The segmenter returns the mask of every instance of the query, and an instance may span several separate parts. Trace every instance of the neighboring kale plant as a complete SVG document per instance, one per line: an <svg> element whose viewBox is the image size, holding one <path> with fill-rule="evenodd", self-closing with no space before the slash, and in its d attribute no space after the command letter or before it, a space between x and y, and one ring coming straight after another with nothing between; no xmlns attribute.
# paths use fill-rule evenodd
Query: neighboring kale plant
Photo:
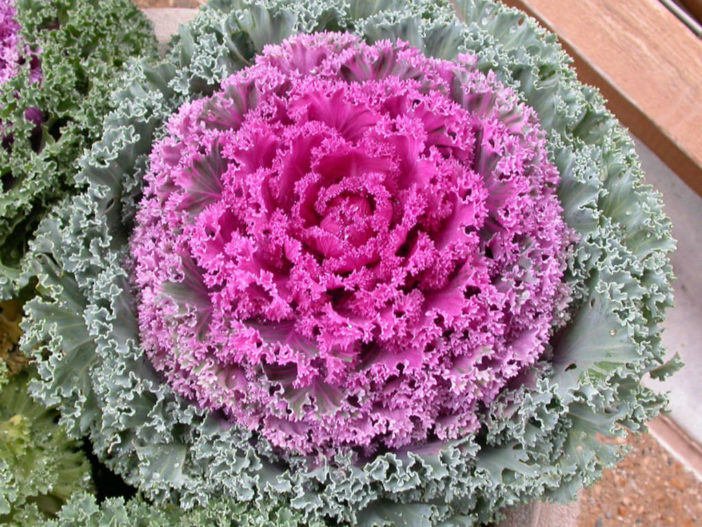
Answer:
<svg viewBox="0 0 702 527"><path fill-rule="evenodd" d="M643 375L665 376L677 365L664 363L659 332L664 310L671 302L669 253L674 246L658 195L644 185L631 139L606 109L597 92L578 83L557 43L522 14L486 0L390 2L273 0L252 6L236 0L215 0L177 37L166 63L137 66L106 122L104 137L85 158L78 179L88 190L63 202L41 224L29 258L43 289L27 306L23 347L35 355L40 377L32 392L48 404L57 404L70 435L88 435L99 459L164 510L151 509L140 502L112 502L102 511L86 500L90 521L104 522L111 514L163 523L174 510L249 505L243 525L267 525L274 510L295 524L382 526L475 525L494 519L502 507L539 498L570 499L618 459L618 447L600 443L595 436L637 431L665 405L665 399L640 385ZM72 505L60 522L79 522L81 505Z"/></svg>
<svg viewBox="0 0 702 527"><path fill-rule="evenodd" d="M1 0L0 5L0 85L4 84L10 79L16 76L21 65L29 63L29 82L35 82L41 79L41 72L36 54L20 36L20 26L17 20L17 12L12 0Z"/></svg>
<svg viewBox="0 0 702 527"><path fill-rule="evenodd" d="M0 298L12 295L21 261L40 219L50 206L75 188L74 176L77 170L77 159L102 133L102 118L114 106L109 97L131 57L155 53L155 41L150 25L130 0L0 0L0 176L2 187L0 194Z"/></svg>
<svg viewBox="0 0 702 527"><path fill-rule="evenodd" d="M31 400L27 390L32 370L26 369L7 379L7 368L4 362L0 362L0 523L4 525L29 527L55 515L64 503L74 492L91 490L90 467L86 458L80 450L80 441L68 438L62 427L56 423L57 415L55 411L49 410Z"/></svg>

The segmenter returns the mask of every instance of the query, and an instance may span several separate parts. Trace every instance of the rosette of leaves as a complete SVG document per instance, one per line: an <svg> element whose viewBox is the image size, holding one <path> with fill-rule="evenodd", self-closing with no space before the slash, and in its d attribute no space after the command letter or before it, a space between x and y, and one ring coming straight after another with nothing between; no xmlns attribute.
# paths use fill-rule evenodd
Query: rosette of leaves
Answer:
<svg viewBox="0 0 702 527"><path fill-rule="evenodd" d="M102 120L105 113L114 108L110 95L131 57L156 53L156 42L150 24L130 0L1 0L0 5L0 129L0 178L2 182L0 203L0 297L14 296L21 260L42 216L54 203L74 189L77 160L86 148L102 135Z"/></svg>
<svg viewBox="0 0 702 527"><path fill-rule="evenodd" d="M8 378L8 371L5 363L0 361L0 522L5 525L27 526L39 524L56 513L74 492L88 491L92 488L89 463L80 449L80 441L68 437L62 427L56 423L57 413L33 401L26 390L31 376L30 370L26 369Z"/></svg>
<svg viewBox="0 0 702 527"><path fill-rule="evenodd" d="M640 385L643 375L663 377L678 365L664 362L659 325L671 300L669 252L675 247L659 196L644 183L631 138L605 108L597 91L579 84L556 40L519 12L486 0L447 2L244 2L220 0L211 2L174 41L166 62L136 67L105 123L105 135L84 159L78 179L88 190L64 203L42 222L30 259L43 289L28 305L23 346L37 358L40 380L32 385L35 397L58 406L70 435L87 435L101 460L156 503L188 509L223 503L247 502L253 514L278 505L305 521L340 525L476 525L494 519L501 508L539 498L567 500L619 458L617 447L600 443L595 437L639 430L665 405L665 398ZM423 195L391 185L396 174L433 174ZM535 221L518 208L527 195L548 221ZM370 285L387 284L387 297L358 294ZM355 172L359 180L344 190L337 174ZM133 504L135 516L161 513ZM407 232L397 234L401 220L412 216ZM292 274L303 287L290 294ZM272 220L268 208L287 211ZM436 214L410 214L423 206ZM462 394L451 408L451 391ZM310 44L332 38L328 47Z"/></svg>

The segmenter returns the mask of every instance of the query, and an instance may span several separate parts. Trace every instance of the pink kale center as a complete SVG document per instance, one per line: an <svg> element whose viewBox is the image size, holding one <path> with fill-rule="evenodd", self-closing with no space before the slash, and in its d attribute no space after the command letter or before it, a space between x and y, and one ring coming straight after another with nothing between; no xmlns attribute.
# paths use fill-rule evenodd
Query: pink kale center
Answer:
<svg viewBox="0 0 702 527"><path fill-rule="evenodd" d="M569 235L555 191L559 176L548 160L544 139L534 113L492 77L476 71L466 56L456 63L427 58L408 45L383 42L369 46L348 35L321 34L293 37L279 46L268 46L255 65L227 79L216 95L185 105L169 124L170 135L156 146L130 250L135 261L142 343L154 365L178 392L256 431L282 450L324 455L349 446L365 453L466 436L479 427L477 414L508 382L536 360L546 347L556 306L568 296L562 281Z"/></svg>

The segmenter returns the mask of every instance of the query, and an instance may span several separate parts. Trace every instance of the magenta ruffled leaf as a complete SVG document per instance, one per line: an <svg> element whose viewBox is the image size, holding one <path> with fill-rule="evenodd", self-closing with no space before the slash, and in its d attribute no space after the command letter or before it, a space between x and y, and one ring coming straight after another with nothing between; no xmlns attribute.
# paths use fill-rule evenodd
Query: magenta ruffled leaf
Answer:
<svg viewBox="0 0 702 527"><path fill-rule="evenodd" d="M177 303L182 308L176 313L180 316L173 318L176 323L181 322L180 318L187 312L193 312L195 318L194 333L199 340L205 338L212 316L212 305L207 287L203 284L201 276L194 263L186 257L182 263L183 275L182 281L163 282L162 287L162 293Z"/></svg>
<svg viewBox="0 0 702 527"><path fill-rule="evenodd" d="M191 214L197 214L208 205L216 202L221 198L222 190L221 178L227 167L226 163L221 156L219 151L215 148L211 154L202 158L183 170L180 176L176 181L179 186L185 190L186 197L181 204L183 208L188 209Z"/></svg>
<svg viewBox="0 0 702 527"><path fill-rule="evenodd" d="M205 112L209 116L205 124L208 128L224 130L230 129L235 130L239 128L243 122L245 114L257 105L257 100L258 94L254 82L236 84L227 87L226 98L217 98L211 99L206 103Z"/></svg>

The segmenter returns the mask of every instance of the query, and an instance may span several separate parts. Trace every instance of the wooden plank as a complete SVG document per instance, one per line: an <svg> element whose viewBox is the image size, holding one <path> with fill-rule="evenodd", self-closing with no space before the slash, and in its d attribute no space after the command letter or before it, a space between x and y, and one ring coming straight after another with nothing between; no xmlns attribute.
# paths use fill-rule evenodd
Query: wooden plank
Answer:
<svg viewBox="0 0 702 527"><path fill-rule="evenodd" d="M506 4L519 8L538 19L548 29L558 34L566 50L574 59L579 78L584 82L598 87L608 101L608 106L618 118L686 182L694 190L702 196L702 42L657 0L579 0L566 2L562 0L503 0Z"/></svg>
<svg viewBox="0 0 702 527"><path fill-rule="evenodd" d="M702 26L692 13L678 0L657 0L661 3L692 31L698 38L702 38Z"/></svg>

